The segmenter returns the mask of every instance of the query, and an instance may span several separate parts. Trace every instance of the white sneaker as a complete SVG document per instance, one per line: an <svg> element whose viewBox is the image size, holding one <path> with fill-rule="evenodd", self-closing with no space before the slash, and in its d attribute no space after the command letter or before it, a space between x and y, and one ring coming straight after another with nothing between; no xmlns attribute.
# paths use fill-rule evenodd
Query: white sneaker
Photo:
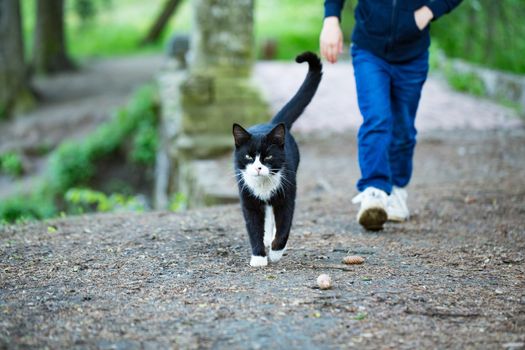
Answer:
<svg viewBox="0 0 525 350"><path fill-rule="evenodd" d="M407 192L404 188L394 187L390 195L387 200L387 212L389 221L399 222L403 222L409 219L409 210L407 204Z"/></svg>
<svg viewBox="0 0 525 350"><path fill-rule="evenodd" d="M383 225L387 220L387 201L388 195L382 190L373 187L369 187L353 198L352 201L354 204L361 203L360 209L357 215L357 220L365 229L375 231L383 229Z"/></svg>

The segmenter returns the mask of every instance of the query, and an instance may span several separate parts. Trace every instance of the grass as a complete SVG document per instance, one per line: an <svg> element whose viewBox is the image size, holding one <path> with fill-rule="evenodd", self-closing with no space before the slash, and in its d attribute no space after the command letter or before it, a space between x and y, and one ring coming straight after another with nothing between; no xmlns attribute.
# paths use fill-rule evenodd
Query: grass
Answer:
<svg viewBox="0 0 525 350"><path fill-rule="evenodd" d="M277 59L290 59L305 50L318 51L318 36L322 25L323 13L323 2L319 1L308 4L304 2L292 1L268 0L256 1L255 22L255 32L257 44L259 48L265 40L272 39L277 42Z"/></svg>
<svg viewBox="0 0 525 350"><path fill-rule="evenodd" d="M75 0L66 0L66 13L68 48L71 55L77 60L93 57L103 57L162 51L171 33L190 32L192 17L191 2L187 0L182 3L176 14L170 21L159 43L141 48L138 44L147 31L151 23L162 6L164 0L141 1L137 0L105 0L93 0L98 10L96 16L91 20L83 22L73 6ZM318 51L318 37L321 29L324 11L322 2L305 2L297 0L266 0L256 2L254 30L258 49L268 39L276 40L278 46L277 59L292 59L300 52L307 50ZM30 57L35 23L35 0L22 0L24 36L27 56ZM346 14L344 23L345 31L345 38L348 38L353 22L352 16Z"/></svg>
<svg viewBox="0 0 525 350"><path fill-rule="evenodd" d="M525 50L525 28L522 19L525 14L525 3L521 0L503 0L496 2L489 0L473 0L465 2L450 14L431 24L433 39L439 40L440 45L447 55L461 58L490 67L518 73L525 73L525 61L522 54ZM67 32L69 51L75 59L81 60L87 57L125 55L144 52L160 52L173 32L189 32L191 28L191 0L185 0L171 20L162 40L151 46L139 47L138 44L161 8L165 0L90 0L98 10L94 18L83 22L75 8L75 0L66 0L66 10ZM277 43L277 59L289 60L304 50L318 51L318 39L322 24L324 10L322 1L280 0L255 1L255 33L258 52L265 41L271 40ZM35 0L22 0L23 23L27 55L30 57L35 19ZM343 28L345 41L348 41L353 25L352 9L357 0L347 0L343 15Z"/></svg>
<svg viewBox="0 0 525 350"><path fill-rule="evenodd" d="M77 60L92 57L103 57L162 51L165 39L163 38L156 44L143 47L138 46L140 41L147 31L153 20L162 6L165 0L151 0L147 1L131 0L93 0L97 10L95 18L84 22L75 10L74 0L66 0L66 7L67 39L69 53ZM27 58L31 57L31 52L35 22L36 2L32 0L22 0L23 26L25 44ZM175 17L173 17L165 33L167 38L173 31L188 31L190 27L190 1L185 1L180 7Z"/></svg>

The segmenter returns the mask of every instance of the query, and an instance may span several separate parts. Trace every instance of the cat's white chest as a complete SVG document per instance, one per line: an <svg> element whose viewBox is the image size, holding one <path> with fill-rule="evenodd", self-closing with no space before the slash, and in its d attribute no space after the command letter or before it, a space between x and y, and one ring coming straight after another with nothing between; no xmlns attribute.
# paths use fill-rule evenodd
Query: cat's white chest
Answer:
<svg viewBox="0 0 525 350"><path fill-rule="evenodd" d="M282 178L281 172L265 176L255 176L247 174L247 172L243 172L243 179L245 184L251 191L254 196L264 201L268 201L281 185Z"/></svg>

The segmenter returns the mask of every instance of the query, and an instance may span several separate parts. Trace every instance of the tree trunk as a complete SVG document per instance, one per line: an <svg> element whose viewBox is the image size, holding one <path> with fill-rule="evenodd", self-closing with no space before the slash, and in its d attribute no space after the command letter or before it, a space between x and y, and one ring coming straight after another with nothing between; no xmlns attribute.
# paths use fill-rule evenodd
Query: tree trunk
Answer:
<svg viewBox="0 0 525 350"><path fill-rule="evenodd" d="M162 11L160 12L145 38L141 41L141 45L145 45L153 43L157 41L173 13L174 13L181 2L181 0L167 0L164 5Z"/></svg>
<svg viewBox="0 0 525 350"><path fill-rule="evenodd" d="M23 42L19 0L0 0L0 119L9 116L14 111L30 107L33 103L33 97L30 91L28 81L27 67L24 62Z"/></svg>
<svg viewBox="0 0 525 350"><path fill-rule="evenodd" d="M37 0L37 17L35 29L33 56L33 63L36 71L46 73L53 73L63 71L71 70L75 68L74 64L68 56L66 46L64 16L64 0Z"/></svg>

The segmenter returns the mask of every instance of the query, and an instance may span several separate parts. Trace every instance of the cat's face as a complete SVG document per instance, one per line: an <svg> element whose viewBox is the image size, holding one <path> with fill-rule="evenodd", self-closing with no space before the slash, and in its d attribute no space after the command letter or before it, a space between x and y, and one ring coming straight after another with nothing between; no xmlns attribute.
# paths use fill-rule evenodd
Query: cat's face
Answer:
<svg viewBox="0 0 525 350"><path fill-rule="evenodd" d="M284 146L285 132L285 128L283 124L279 124L268 133L264 135L252 135L238 124L234 124L233 129L233 134L235 141L235 161L236 167L248 176L256 178L259 177L266 177L274 175L281 170L285 160Z"/></svg>
<svg viewBox="0 0 525 350"><path fill-rule="evenodd" d="M273 194L281 188L284 176L285 154L284 146L285 142L285 128L284 124L280 124L266 134L252 134L245 130L240 125L234 124L233 129L233 133L235 141L235 152L234 156L235 166L238 172L237 174L255 197L265 201L270 199Z"/></svg>

